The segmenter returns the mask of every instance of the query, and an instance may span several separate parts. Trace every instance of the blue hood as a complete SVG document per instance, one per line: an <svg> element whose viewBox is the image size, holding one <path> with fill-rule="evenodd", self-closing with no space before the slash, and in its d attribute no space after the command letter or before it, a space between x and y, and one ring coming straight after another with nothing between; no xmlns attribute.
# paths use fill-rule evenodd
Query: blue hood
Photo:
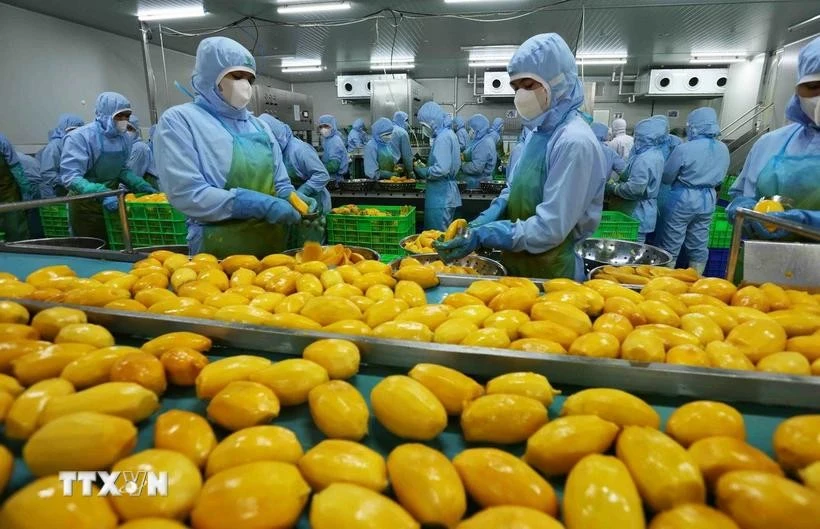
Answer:
<svg viewBox="0 0 820 529"><path fill-rule="evenodd" d="M490 131L490 122L483 114L476 114L469 119L468 124L469 128L474 130L475 132L473 140L477 141L484 138Z"/></svg>
<svg viewBox="0 0 820 529"><path fill-rule="evenodd" d="M508 65L508 72L513 80L528 77L532 77L547 84L550 88L551 94L550 108L540 116L532 120L522 119L525 125L531 128L539 127L546 132L551 132L573 112L582 106L584 99L583 88L578 77L575 57L563 39L556 33L548 33L531 37L520 46Z"/></svg>
<svg viewBox="0 0 820 529"><path fill-rule="evenodd" d="M142 132L140 128L140 122L138 117L133 113L132 113L128 120L130 125L136 130L137 136L133 141L141 140L142 136Z"/></svg>
<svg viewBox="0 0 820 529"><path fill-rule="evenodd" d="M51 140L63 138L66 133L66 129L72 127L77 128L82 126L85 124L83 119L79 116L68 113L60 114L56 128L49 131L48 139Z"/></svg>
<svg viewBox="0 0 820 529"><path fill-rule="evenodd" d="M235 109L224 100L217 86L222 77L233 68L244 71L251 71L255 76L256 64L254 59L249 51L236 41L223 37L210 37L201 41L197 49L196 60L192 80L192 84L196 93L195 102L200 105L219 115L238 120L247 120L251 113L246 109Z"/></svg>
<svg viewBox="0 0 820 529"><path fill-rule="evenodd" d="M432 128L434 136L438 134L439 131L445 128L445 122L446 116L443 110L437 103L431 101L424 104L420 109L417 116L419 122L428 124Z"/></svg>
<svg viewBox="0 0 820 529"><path fill-rule="evenodd" d="M591 128L597 139L601 142L605 142L607 138L609 131L607 125L599 122L594 122L591 124Z"/></svg>
<svg viewBox="0 0 820 529"><path fill-rule="evenodd" d="M501 118L495 118L493 121L492 126L492 130L500 135L503 133L504 125L504 120Z"/></svg>
<svg viewBox="0 0 820 529"><path fill-rule="evenodd" d="M122 111L131 109L130 101L121 94L114 92L102 92L97 98L95 108L95 118L102 128L103 134L109 137L114 137L121 135L117 130L112 119L114 115Z"/></svg>
<svg viewBox="0 0 820 529"><path fill-rule="evenodd" d="M383 134L392 133L394 126L393 122L386 118L380 118L372 125L373 139L378 143L383 145L387 143L381 140L381 135Z"/></svg>
<svg viewBox="0 0 820 529"><path fill-rule="evenodd" d="M454 129L457 131L465 128L465 122L463 118L457 116L454 120Z"/></svg>
<svg viewBox="0 0 820 529"><path fill-rule="evenodd" d="M813 40L800 51L798 59L798 81L803 78L811 75L820 74L820 37ZM800 124L820 129L820 125L815 124L811 118L804 113L800 105L799 97L795 94L790 100L787 106L785 114L787 119Z"/></svg>
<svg viewBox="0 0 820 529"><path fill-rule="evenodd" d="M453 129L454 119L454 118L446 114L445 113L444 123L444 127L447 128Z"/></svg>
<svg viewBox="0 0 820 529"><path fill-rule="evenodd" d="M652 148L661 147L666 140L667 136L667 125L665 120L660 120L653 117L638 122L635 127L635 144L634 148L635 154L640 154Z"/></svg>
<svg viewBox="0 0 820 529"><path fill-rule="evenodd" d="M330 125L332 133L330 137L338 134L337 122L334 116L326 114L321 116L320 117L318 122L320 126L323 125Z"/></svg>
<svg viewBox="0 0 820 529"><path fill-rule="evenodd" d="M715 110L709 107L701 107L691 112L688 117L687 122L687 139L690 141L702 137L716 138L720 133L720 128L718 122L718 118Z"/></svg>
<svg viewBox="0 0 820 529"><path fill-rule="evenodd" d="M270 128L282 151L284 152L293 135L290 127L271 115L266 113L264 113L258 117L262 121Z"/></svg>
<svg viewBox="0 0 820 529"><path fill-rule="evenodd" d="M353 122L352 127L352 129L355 130L361 131L365 128L365 123L363 119L357 119Z"/></svg>
<svg viewBox="0 0 820 529"><path fill-rule="evenodd" d="M406 129L408 127L409 115L405 112L399 111L394 114L393 121L397 126L401 127Z"/></svg>

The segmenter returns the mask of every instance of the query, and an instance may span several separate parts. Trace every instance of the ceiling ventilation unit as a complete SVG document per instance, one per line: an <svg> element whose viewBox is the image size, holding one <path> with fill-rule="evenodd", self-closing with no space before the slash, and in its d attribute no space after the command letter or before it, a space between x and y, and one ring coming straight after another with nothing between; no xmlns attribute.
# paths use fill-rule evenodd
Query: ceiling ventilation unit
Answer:
<svg viewBox="0 0 820 529"><path fill-rule="evenodd" d="M704 69L653 69L639 76L636 85L636 91L640 96L651 97L720 97L724 95L728 79L728 68L706 68Z"/></svg>
<svg viewBox="0 0 820 529"><path fill-rule="evenodd" d="M372 92L372 81L379 80L406 79L407 74L391 74L383 75L351 75L339 76L336 78L337 92L337 97L341 99L350 100L370 100Z"/></svg>
<svg viewBox="0 0 820 529"><path fill-rule="evenodd" d="M508 72L484 72L484 97L515 97L515 91L510 85L510 77Z"/></svg>

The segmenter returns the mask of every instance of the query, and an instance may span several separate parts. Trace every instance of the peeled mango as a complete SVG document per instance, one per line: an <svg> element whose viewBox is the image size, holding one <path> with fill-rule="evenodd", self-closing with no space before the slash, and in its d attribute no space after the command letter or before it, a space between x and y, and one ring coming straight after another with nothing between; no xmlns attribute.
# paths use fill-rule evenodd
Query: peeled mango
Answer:
<svg viewBox="0 0 820 529"><path fill-rule="evenodd" d="M6 301L0 300L0 323L28 324L30 316L28 310L23 306L17 303L10 301Z"/></svg>
<svg viewBox="0 0 820 529"><path fill-rule="evenodd" d="M430 342L433 338L433 333L431 329L425 325L421 323L413 321L389 321L379 325L373 329L373 336L377 338L392 339L411 341Z"/></svg>
<svg viewBox="0 0 820 529"><path fill-rule="evenodd" d="M15 397L23 393L25 389L18 380L13 377L9 375L4 374L0 374L0 391L3 391Z"/></svg>
<svg viewBox="0 0 820 529"><path fill-rule="evenodd" d="M39 423L45 424L57 418L79 412L96 412L124 418L136 423L150 416L159 406L158 398L155 393L137 384L126 382L109 382L78 392L63 396L55 396L49 399L40 416Z"/></svg>
<svg viewBox="0 0 820 529"><path fill-rule="evenodd" d="M737 326L728 335L725 341L738 347L752 362L756 363L769 354L784 351L786 346L787 336L785 331L781 325L772 320L758 319L760 320L750 320Z"/></svg>
<svg viewBox="0 0 820 529"><path fill-rule="evenodd" d="M165 392L167 385L164 367L161 360L150 354L142 352L136 352L119 358L111 365L110 378L111 381L128 382L134 382L160 395Z"/></svg>
<svg viewBox="0 0 820 529"><path fill-rule="evenodd" d="M382 324L393 320L401 313L409 308L408 303L400 299L390 299L377 302L369 307L364 314L364 320L367 325L374 328Z"/></svg>
<svg viewBox="0 0 820 529"><path fill-rule="evenodd" d="M38 476L53 474L65 469L84 470L105 470L133 450L137 442L137 430L131 422L121 418L94 412L80 412L55 419L42 427L33 434L23 448L23 458L31 471Z"/></svg>
<svg viewBox="0 0 820 529"><path fill-rule="evenodd" d="M336 439L345 439L353 441L359 441L368 434L369 411L366 402L356 388L346 382L339 380L333 380L317 386L310 391L308 398L311 416L318 429L329 438Z"/></svg>
<svg viewBox="0 0 820 529"><path fill-rule="evenodd" d="M394 277L399 280L410 281L418 284L424 289L432 288L439 284L439 280L435 271L433 268L421 265L419 266L406 266L394 273Z"/></svg>
<svg viewBox="0 0 820 529"><path fill-rule="evenodd" d="M335 439L329 439L321 442L307 452L298 462L298 466L302 474L314 490L321 491L333 483L351 483L380 492L387 488L387 473L385 460L380 454L361 444L351 441Z"/></svg>
<svg viewBox="0 0 820 529"><path fill-rule="evenodd" d="M783 374L805 376L811 375L811 367L809 362L802 354L794 352L782 352L770 354L766 356L759 361L756 366L758 371Z"/></svg>
<svg viewBox="0 0 820 529"><path fill-rule="evenodd" d="M717 436L699 440L694 443L687 450L698 466L708 485L713 486L723 474L736 470L751 470L783 476L783 472L779 465L765 453L737 438Z"/></svg>
<svg viewBox="0 0 820 529"><path fill-rule="evenodd" d="M632 324L627 317L621 315L616 313L608 313L600 316L596 319L593 325L593 330L597 332L610 334L616 338L619 342L623 342L627 336L631 333L634 328Z"/></svg>
<svg viewBox="0 0 820 529"><path fill-rule="evenodd" d="M55 344L45 349L29 353L14 359L12 365L14 375L22 384L29 385L46 379L59 377L65 366L88 353L95 350L94 346L86 344L66 343L62 344Z"/></svg>
<svg viewBox="0 0 820 529"><path fill-rule="evenodd" d="M420 529L419 523L397 503L389 498L367 488L347 483L334 483L313 497L309 516L311 529Z"/></svg>
<svg viewBox="0 0 820 529"><path fill-rule="evenodd" d="M86 343L99 348L109 347L115 344L114 338L108 330L101 326L92 324L82 323L71 323L61 328L54 339L54 343Z"/></svg>
<svg viewBox="0 0 820 529"><path fill-rule="evenodd" d="M589 332L578 337L571 345L568 352L571 355L592 357L595 358L618 358L620 351L620 344L617 338L611 334L600 332Z"/></svg>
<svg viewBox="0 0 820 529"><path fill-rule="evenodd" d="M310 391L314 388L328 381L329 377L327 372L322 366L309 360L301 359L287 359L272 364L265 368L250 375L250 380L264 385L273 390L283 406L293 406L307 402Z"/></svg>
<svg viewBox="0 0 820 529"><path fill-rule="evenodd" d="M259 383L250 381L235 381L230 383L218 393L210 402L207 409L208 418L215 423L230 431L235 431L269 422L279 415L280 409L279 399L271 389Z"/></svg>
<svg viewBox="0 0 820 529"><path fill-rule="evenodd" d="M303 350L303 358L324 367L331 379L349 379L358 372L360 361L360 353L358 348L354 343L347 340L333 339L327 339L314 342Z"/></svg>
<svg viewBox="0 0 820 529"><path fill-rule="evenodd" d="M651 406L641 399L623 391L609 388L594 388L581 391L570 396L565 400L560 413L561 416L584 415L593 415L622 426L636 425L641 426L647 426L658 429L660 425L660 416Z"/></svg>
<svg viewBox="0 0 820 529"><path fill-rule="evenodd" d="M188 348L182 347L168 350L161 354L160 360L166 372L167 378L172 384L180 386L194 386L199 374L209 362L207 357L198 351Z"/></svg>
<svg viewBox="0 0 820 529"><path fill-rule="evenodd" d="M656 362L660 363L665 362L666 356L666 352L665 343L663 339L654 333L644 330L635 330L628 335L624 340L621 346L621 358L627 360L641 362Z"/></svg>
<svg viewBox="0 0 820 529"><path fill-rule="evenodd" d="M487 394L510 394L519 395L532 398L542 403L545 407L549 407L555 396L561 393L553 388L546 377L537 373L527 372L516 372L498 376L492 379L487 384Z"/></svg>
<svg viewBox="0 0 820 529"><path fill-rule="evenodd" d="M448 305L435 304L425 305L425 306L409 308L401 313L395 318L394 322L415 322L423 324L432 331L435 331L437 327L446 321L452 309Z"/></svg>
<svg viewBox="0 0 820 529"><path fill-rule="evenodd" d="M779 424L773 436L773 445L777 460L786 471L794 471L807 466L816 461L820 461L820 414L804 415L792 417Z"/></svg>
<svg viewBox="0 0 820 529"><path fill-rule="evenodd" d="M495 348L507 348L510 344L510 338L505 330L497 328L483 328L469 334L462 340L461 344L467 346Z"/></svg>
<svg viewBox="0 0 820 529"><path fill-rule="evenodd" d="M463 517L466 511L466 492L456 469L447 457L438 451L421 444L403 444L394 449L387 458L387 469L393 490L400 503L419 521L426 524L440 524L446 527L454 527Z"/></svg>
<svg viewBox="0 0 820 529"><path fill-rule="evenodd" d="M738 525L729 517L725 514L708 506L699 504L689 504L679 506L659 514L652 519L648 529L739 529Z"/></svg>
<svg viewBox="0 0 820 529"><path fill-rule="evenodd" d="M111 346L94 350L74 360L65 366L61 373L60 377L70 382L78 389L91 387L111 380L112 367L117 360L133 353L140 353L139 349L127 346Z"/></svg>
<svg viewBox="0 0 820 529"><path fill-rule="evenodd" d="M436 343L458 345L469 335L479 330L477 325L472 321L466 318L450 318L436 328L433 339Z"/></svg>
<svg viewBox="0 0 820 529"><path fill-rule="evenodd" d="M495 281L484 280L480 280L471 283L464 293L474 296L486 304L488 303L499 294L510 288Z"/></svg>
<svg viewBox="0 0 820 529"><path fill-rule="evenodd" d="M505 394L488 394L473 401L467 406L461 416L461 426L464 438L469 442L488 442L502 444L511 444L523 442L533 434L548 421L547 411L543 404L535 399L519 395Z"/></svg>
<svg viewBox="0 0 820 529"><path fill-rule="evenodd" d="M381 380L371 391L370 400L374 415L385 428L401 438L424 441L433 439L441 433L447 425L447 412L443 405L429 389L419 382L410 377L399 375L392 375Z"/></svg>
<svg viewBox="0 0 820 529"><path fill-rule="evenodd" d="M79 487L75 483L74 494L69 496L63 494L63 483L57 475L40 478L30 483L16 492L6 500L0 512L0 526L4 529L32 529L55 528L88 529L113 529L117 527L117 516L108 500L98 495L99 489L92 484L92 494L88 496L79 495Z"/></svg>
<svg viewBox="0 0 820 529"><path fill-rule="evenodd" d="M484 394L484 388L473 379L453 369L435 364L422 363L414 366L408 375L422 384L433 393L444 406L449 415L460 415L467 404Z"/></svg>
<svg viewBox="0 0 820 529"><path fill-rule="evenodd" d="M795 529L816 529L820 515L820 493L785 478L767 473L752 471L734 471L723 475L717 484L716 495L718 507L734 519L742 529L770 529L776 527Z"/></svg>
<svg viewBox="0 0 820 529"><path fill-rule="evenodd" d="M49 399L55 396L64 396L74 392L74 387L68 382L62 379L56 378L41 381L27 388L12 404L5 419L5 435L10 439L27 439L37 430L39 417Z"/></svg>
<svg viewBox="0 0 820 529"><path fill-rule="evenodd" d="M0 340L5 341L28 340L39 340L39 332L34 328L27 325L14 323L0 323Z"/></svg>
<svg viewBox="0 0 820 529"><path fill-rule="evenodd" d="M524 458L526 462L546 475L561 475L569 473L575 464L588 455L608 451L619 431L618 425L593 415L578 415L559 418L543 426L527 440L527 446Z"/></svg>
<svg viewBox="0 0 820 529"><path fill-rule="evenodd" d="M231 382L238 380L246 380L254 373L270 365L271 361L263 357L247 355L238 355L221 359L205 366L196 378L196 389L197 397L201 399L213 398L217 393Z"/></svg>
<svg viewBox="0 0 820 529"><path fill-rule="evenodd" d="M534 470L520 459L509 453L493 448L466 449L453 459L453 463L471 497L482 507L509 505L528 507L544 512L552 516L556 515L558 508L556 495L551 485Z"/></svg>
<svg viewBox="0 0 820 529"><path fill-rule="evenodd" d="M615 457L593 454L582 459L570 472L564 488L563 503L563 517L567 529L644 529L645 522L643 509L638 491L626 466Z"/></svg>
<svg viewBox="0 0 820 529"><path fill-rule="evenodd" d="M183 410L170 410L157 417L154 427L154 448L172 450L180 453L187 457L198 467L204 466L211 452L217 445L216 437L209 423L201 415Z"/></svg>
<svg viewBox="0 0 820 529"><path fill-rule="evenodd" d="M472 305L470 306L460 307L450 313L449 319L464 318L469 320L479 327L495 313L489 307L477 305ZM529 316L520 312L518 313L523 315L523 321L529 321Z"/></svg>
<svg viewBox="0 0 820 529"><path fill-rule="evenodd" d="M726 404L712 401L694 401L686 404L675 410L669 418L666 425L666 433L674 439L684 447L688 447L695 442L708 437L721 436L733 437L743 441L746 437L744 421L742 414L734 408Z"/></svg>
<svg viewBox="0 0 820 529"><path fill-rule="evenodd" d="M265 425L243 429L224 438L210 453L208 457L205 475L209 478L215 474L227 469L248 463L260 461L275 461L296 464L303 454L303 450L297 437L292 431L279 426Z"/></svg>
<svg viewBox="0 0 820 529"><path fill-rule="evenodd" d="M427 302L426 295L422 287L418 283L410 281L399 281L395 287L395 298L404 301L410 307L416 307L425 305Z"/></svg>
<svg viewBox="0 0 820 529"><path fill-rule="evenodd" d="M816 461L798 472L801 478L801 479L806 486L820 493L820 461ZM2 490L2 486L0 486L0 490Z"/></svg>
<svg viewBox="0 0 820 529"><path fill-rule="evenodd" d="M729 303L734 295L737 291L737 287L730 282L719 278L702 278L695 282L689 289L690 293L702 294L716 298L725 303Z"/></svg>
<svg viewBox="0 0 820 529"><path fill-rule="evenodd" d="M294 464L272 461L259 461L229 468L210 477L204 484L191 514L191 521L193 529L260 528L287 528L295 525L308 500L311 489Z"/></svg>
<svg viewBox="0 0 820 529"><path fill-rule="evenodd" d="M459 524L455 529L564 529L563 525L553 517L534 509L517 506L499 506L486 509Z"/></svg>
<svg viewBox="0 0 820 529"><path fill-rule="evenodd" d="M734 345L724 342L712 342L706 346L706 354L710 364L714 367L728 369L754 371L755 367L748 357L744 354Z"/></svg>
<svg viewBox="0 0 820 529"><path fill-rule="evenodd" d="M11 478L14 468L14 455L4 446L0 444L0 495L4 492Z"/></svg>

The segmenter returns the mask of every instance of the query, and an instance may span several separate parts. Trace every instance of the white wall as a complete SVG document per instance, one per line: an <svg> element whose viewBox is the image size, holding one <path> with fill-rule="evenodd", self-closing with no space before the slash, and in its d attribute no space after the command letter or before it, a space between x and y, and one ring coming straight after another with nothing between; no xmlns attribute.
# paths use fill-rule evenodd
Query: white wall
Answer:
<svg viewBox="0 0 820 529"><path fill-rule="evenodd" d="M728 78L720 119L721 129L725 129L736 120L751 110L760 100L759 94L766 57L764 53L756 56L750 61L740 63L730 64ZM736 139L752 129L753 125L752 121L738 129L738 125L753 115L749 113L741 121L731 126L727 132L732 132L727 139Z"/></svg>

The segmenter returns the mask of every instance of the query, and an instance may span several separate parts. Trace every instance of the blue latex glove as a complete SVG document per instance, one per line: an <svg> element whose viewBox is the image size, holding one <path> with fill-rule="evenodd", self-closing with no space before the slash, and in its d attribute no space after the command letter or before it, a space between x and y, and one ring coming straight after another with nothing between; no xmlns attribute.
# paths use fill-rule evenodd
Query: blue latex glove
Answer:
<svg viewBox="0 0 820 529"><path fill-rule="evenodd" d="M499 220L506 211L507 205L507 200L499 197L492 201L489 207L476 218L468 224L470 228L476 228L487 224Z"/></svg>
<svg viewBox="0 0 820 529"><path fill-rule="evenodd" d="M314 197L319 193L306 183L303 183L300 187L296 189L296 192L303 196Z"/></svg>
<svg viewBox="0 0 820 529"><path fill-rule="evenodd" d="M605 188L605 192L607 195L611 195L615 194L615 190L618 184L618 180L609 180L611 181L607 181Z"/></svg>
<svg viewBox="0 0 820 529"><path fill-rule="evenodd" d="M820 228L820 212L809 210L794 209L783 212L776 212L768 214L770 216L806 225L807 227ZM772 232L767 229L764 223L753 221L749 223L752 231L757 238L764 240L776 240L781 239L791 234L788 230L782 229L778 229Z"/></svg>
<svg viewBox="0 0 820 529"><path fill-rule="evenodd" d="M434 246L441 259L446 263L452 262L467 256L476 250L480 244L480 240L476 229L470 229L463 236L455 238L449 241L440 243L434 241Z"/></svg>
<svg viewBox="0 0 820 529"><path fill-rule="evenodd" d="M270 223L297 224L301 219L299 212L285 200L258 192L236 187L232 218L242 220L255 218L265 220Z"/></svg>
<svg viewBox="0 0 820 529"><path fill-rule="evenodd" d="M317 200L298 191L297 190L297 194L308 206L308 213L316 213L319 207Z"/></svg>
<svg viewBox="0 0 820 529"><path fill-rule="evenodd" d="M735 214L738 208L753 209L757 202L754 198L742 196L738 196L730 202L730 203L726 208L726 214L728 219L730 223L734 223L735 218Z"/></svg>
<svg viewBox="0 0 820 529"><path fill-rule="evenodd" d="M778 229L773 232L769 231L763 222L749 220L747 222L750 230L755 238L762 240L774 240L781 239L790 233L785 230Z"/></svg>
<svg viewBox="0 0 820 529"><path fill-rule="evenodd" d="M509 221L496 221L467 231L463 237L457 237L453 240L442 243L434 243L435 248L444 262L451 262L464 257L481 247L505 250L511 250L513 242L513 224Z"/></svg>
<svg viewBox="0 0 820 529"><path fill-rule="evenodd" d="M102 205L107 211L114 212L118 210L118 197L114 196L110 196L112 197L107 197L102 200Z"/></svg>

